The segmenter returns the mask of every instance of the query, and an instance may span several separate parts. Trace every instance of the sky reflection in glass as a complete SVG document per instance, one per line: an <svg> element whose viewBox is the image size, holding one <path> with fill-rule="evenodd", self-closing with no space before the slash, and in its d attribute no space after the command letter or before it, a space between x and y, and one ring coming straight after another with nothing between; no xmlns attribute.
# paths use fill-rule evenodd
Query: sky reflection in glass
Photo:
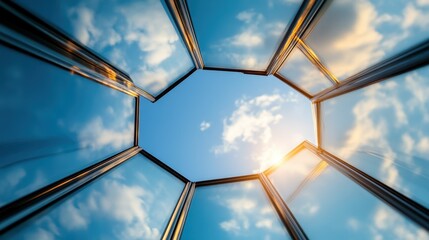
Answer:
<svg viewBox="0 0 429 240"><path fill-rule="evenodd" d="M184 183L139 154L105 175L100 179L63 201L10 232L4 237L12 239L144 239L159 239L165 227L183 189Z"/></svg>
<svg viewBox="0 0 429 240"><path fill-rule="evenodd" d="M192 0L188 0L189 11L192 19L199 46L203 57L204 65L211 67L222 67L239 69L260 70L265 70L284 36L291 22L295 16L301 4L301 0L295 1L273 0L269 1L261 0L254 0L250 1L242 0L233 1L225 0L210 1Z"/></svg>
<svg viewBox="0 0 429 240"><path fill-rule="evenodd" d="M295 197L287 202L289 207L310 239L398 239L429 239L429 233L413 223L358 185L325 163L323 170L319 171L314 175L312 180L306 183L298 192ZM288 161L294 161L301 162L302 166L296 165L295 169L306 169L309 162L315 163L322 161L315 155L306 149L301 152L297 159L292 158ZM283 197L289 192L287 180L287 177L282 184L277 184L279 179L277 178L274 184Z"/></svg>
<svg viewBox="0 0 429 240"><path fill-rule="evenodd" d="M195 192L185 224L182 236L182 239L290 239L286 230L264 192L258 180L224 184L212 186L198 187Z"/></svg>
<svg viewBox="0 0 429 240"><path fill-rule="evenodd" d="M391 79L326 101L322 103L322 141L324 149L349 162L367 173L429 208L429 205L429 108L429 67L425 67L404 74Z"/></svg>
<svg viewBox="0 0 429 240"><path fill-rule="evenodd" d="M80 0L57 1L47 0L39 0L36 5L33 0L18 0L17 2L26 8L67 32L85 45L93 49L117 66L128 73L136 84L151 94L156 96L174 82L194 68L193 63L165 8L162 0L127 0L123 1L115 0L96 0L92 1Z"/></svg>
<svg viewBox="0 0 429 240"><path fill-rule="evenodd" d="M140 110L140 142L141 146L179 172L194 181L241 175L264 170L279 160L294 147L306 139L314 141L311 107L309 100L297 93L287 85L272 76L267 77L247 75L238 73L211 71L197 71L181 84L172 92L155 103L151 103L145 99L141 99Z"/></svg>
<svg viewBox="0 0 429 240"><path fill-rule="evenodd" d="M311 95L314 95L319 92L333 85L318 68L311 63L308 59L299 49L295 48L289 56L279 71L280 75L281 75Z"/></svg>
<svg viewBox="0 0 429 240"><path fill-rule="evenodd" d="M2 68L0 75L0 141L0 206L31 192L46 185L133 146L134 136L134 120L135 98L125 94L48 64L0 45L0 64Z"/></svg>
<svg viewBox="0 0 429 240"><path fill-rule="evenodd" d="M394 1L356 0L334 0L315 28L306 41L313 49L319 57L333 73L338 79L343 80L352 75L382 60L392 56L417 44L429 38L429 23L428 19L429 11L429 2L421 0L400 0Z"/></svg>

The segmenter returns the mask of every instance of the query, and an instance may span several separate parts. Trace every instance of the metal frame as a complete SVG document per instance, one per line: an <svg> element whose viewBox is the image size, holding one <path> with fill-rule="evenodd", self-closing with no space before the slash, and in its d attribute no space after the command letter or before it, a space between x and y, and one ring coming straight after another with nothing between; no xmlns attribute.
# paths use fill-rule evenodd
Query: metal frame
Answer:
<svg viewBox="0 0 429 240"><path fill-rule="evenodd" d="M199 48L197 39L194 30L192 22L186 0L164 0L169 10L171 15L175 22L178 28L190 55L193 60L194 64L197 69L203 69L204 65L203 59Z"/></svg>
<svg viewBox="0 0 429 240"><path fill-rule="evenodd" d="M164 163L148 152L145 150L143 149L142 148L140 153L151 161L177 178L186 183L191 181L170 167Z"/></svg>
<svg viewBox="0 0 429 240"><path fill-rule="evenodd" d="M429 230L429 209L425 208L425 207L388 186L382 182L374 178L353 166L338 158L332 154L322 149L316 147L309 143L306 143L306 148L347 177L352 180L372 194L383 201L408 218L427 230Z"/></svg>
<svg viewBox="0 0 429 240"><path fill-rule="evenodd" d="M140 116L140 98L138 95L135 99L135 115L134 132L134 146L138 146L139 144L139 134Z"/></svg>
<svg viewBox="0 0 429 240"><path fill-rule="evenodd" d="M141 95L153 101L153 97L150 94L135 86L128 75L114 66L90 49L84 46L77 41L56 28L46 23L26 10L11 1L0 1L0 21L3 26L0 35L0 41L4 44L19 50L74 73L134 96Z"/></svg>
<svg viewBox="0 0 429 240"><path fill-rule="evenodd" d="M311 100L313 102L320 102L370 85L393 77L429 64L429 40L428 40L419 45L406 50L392 57L362 71L350 77L343 81L337 86L329 88L314 96Z"/></svg>
<svg viewBox="0 0 429 240"><path fill-rule="evenodd" d="M329 71L327 67L324 66L324 65L316 54L306 43L299 39L298 49L309 59L311 63L318 68L318 69L334 86L339 84L339 80L334 76L334 74Z"/></svg>
<svg viewBox="0 0 429 240"><path fill-rule="evenodd" d="M191 183L182 208L178 217L177 222L172 234L171 239L180 239L180 237L184 228L185 222L188 214L195 190L196 185L195 183Z"/></svg>
<svg viewBox="0 0 429 240"><path fill-rule="evenodd" d="M304 231L296 219L291 211L286 204L282 199L280 195L265 174L261 173L259 175L259 179L267 195L275 209L276 209L277 213L288 231L292 239L303 240L308 239Z"/></svg>
<svg viewBox="0 0 429 240"><path fill-rule="evenodd" d="M165 229L161 238L162 240L166 240L171 239L175 229L179 227L177 225L179 217L179 212L180 214L182 210L186 201L188 195L190 191L192 184L191 182L187 182L185 186L173 212L171 215L170 219Z"/></svg>
<svg viewBox="0 0 429 240"><path fill-rule="evenodd" d="M193 68L187 73L183 76L168 87L155 97L153 101L151 102L155 103L157 101L172 90L182 82L194 73L197 69L198 68Z"/></svg>
<svg viewBox="0 0 429 240"><path fill-rule="evenodd" d="M250 175L245 175L232 177L216 179L201 181L196 182L196 187L208 186L220 184L231 183L243 181L254 180L258 179L258 174L248 174Z"/></svg>
<svg viewBox="0 0 429 240"><path fill-rule="evenodd" d="M277 73L290 53L298 42L297 40L303 36L308 29L308 28L315 18L325 1L326 0L304 0L304 1L296 15L279 47L273 57L266 71L269 74L273 74Z"/></svg>
<svg viewBox="0 0 429 240"><path fill-rule="evenodd" d="M322 125L321 118L321 104L319 103L312 103L313 120L313 124L316 138L316 146L319 148L321 148L322 144L322 128L321 123Z"/></svg>
<svg viewBox="0 0 429 240"><path fill-rule="evenodd" d="M101 161L75 173L48 185L16 200L0 208L0 235L13 228L23 222L32 217L73 193L109 171L123 163L139 153L141 148L134 146L105 160Z"/></svg>
<svg viewBox="0 0 429 240"><path fill-rule="evenodd" d="M312 97L312 95L307 92L303 89L302 89L297 85L279 73L275 73L274 76L278 78L280 80L287 84L295 90L297 91L309 99L313 98Z"/></svg>

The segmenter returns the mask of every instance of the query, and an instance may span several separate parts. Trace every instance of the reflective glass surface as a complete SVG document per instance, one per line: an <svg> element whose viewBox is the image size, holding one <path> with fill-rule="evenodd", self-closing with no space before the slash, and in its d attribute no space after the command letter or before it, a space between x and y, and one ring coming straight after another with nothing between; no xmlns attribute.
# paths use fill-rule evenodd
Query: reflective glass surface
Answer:
<svg viewBox="0 0 429 240"><path fill-rule="evenodd" d="M310 239L425 239L429 239L429 233L412 222L382 202L377 198L330 166L326 165L327 167L322 170L310 181L300 188L296 197L287 203L296 218ZM320 160L317 156L307 150L303 150L308 161L319 162ZM289 191L286 184L282 186L274 183L281 194L284 190ZM301 161L304 167L307 161Z"/></svg>
<svg viewBox="0 0 429 240"><path fill-rule="evenodd" d="M313 141L314 136L310 101L273 76L255 76L238 73L211 71L197 71L178 86L170 93L155 103L151 103L145 99L141 99L140 110L140 144L145 149L191 180L196 181L247 174L264 170L279 160L294 147L306 139Z"/></svg>
<svg viewBox="0 0 429 240"><path fill-rule="evenodd" d="M95 0L91 1L81 0L65 0L61 1L45 0L39 0L36 5L33 0L16 0L19 4L61 29L78 40L85 45L93 49L115 65L128 73L136 85L156 96L174 82L195 67L182 41L171 20L162 0Z"/></svg>
<svg viewBox="0 0 429 240"><path fill-rule="evenodd" d="M189 0L187 1L195 32L205 65L211 67L218 67L255 70L265 70L283 38L291 22L295 16L301 4L301 0L294 1L274 0L270 1L260 0L255 0L251 1L243 0L232 1L226 0L211 0L207 1L195 0Z"/></svg>
<svg viewBox="0 0 429 240"><path fill-rule="evenodd" d="M397 54L429 38L429 23L428 19L429 11L429 2L422 0L407 0L387 1L365 0L356 1L354 0L334 0L306 41L338 79L342 80L382 60Z"/></svg>
<svg viewBox="0 0 429 240"><path fill-rule="evenodd" d="M429 207L429 102L429 67L424 67L383 82L337 97L322 103L322 138L323 148L348 162L427 207Z"/></svg>
<svg viewBox="0 0 429 240"><path fill-rule="evenodd" d="M279 193L286 201L293 198L297 190L302 184L306 178L309 179L310 175L316 168L320 162L320 160L314 157L310 151L306 150L302 150L291 158L283 163L272 173L269 176L270 181L274 184L277 189L281 190Z"/></svg>
<svg viewBox="0 0 429 240"><path fill-rule="evenodd" d="M288 57L286 61L280 69L279 73L289 81L290 81L311 95L314 95L319 92L333 85L318 68L311 63L308 59L299 49L295 49Z"/></svg>
<svg viewBox="0 0 429 240"><path fill-rule="evenodd" d="M184 183L139 154L100 178L65 200L31 219L7 234L5 239L155 239L160 239L166 225L184 187Z"/></svg>
<svg viewBox="0 0 429 240"><path fill-rule="evenodd" d="M197 187L194 195L181 238L184 239L290 239L288 233L265 194L258 180L224 184L211 186Z"/></svg>
<svg viewBox="0 0 429 240"><path fill-rule="evenodd" d="M2 68L0 75L0 182L0 206L25 195L37 189L133 146L134 136L134 118L135 98L125 94L48 64L0 45L0 64Z"/></svg>

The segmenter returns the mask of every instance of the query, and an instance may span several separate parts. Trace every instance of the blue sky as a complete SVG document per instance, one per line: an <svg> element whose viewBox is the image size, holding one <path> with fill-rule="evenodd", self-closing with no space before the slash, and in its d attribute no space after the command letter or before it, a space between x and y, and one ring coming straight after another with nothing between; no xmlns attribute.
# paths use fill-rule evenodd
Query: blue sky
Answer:
<svg viewBox="0 0 429 240"><path fill-rule="evenodd" d="M141 97L140 114L139 145L185 176L194 181L248 174L263 170L275 163L303 140L315 142L310 101L273 76L255 76L238 73L198 70L155 104ZM132 146L134 137L134 98L12 50L1 45L1 57L0 109L0 142L0 177L0 206ZM425 67L322 103L322 147L425 206L429 207L429 166L427 156L429 152L429 86L427 79L429 68ZM113 0L41 1L16 0L22 5L92 49L129 74L136 84L155 96L194 67L162 0ZM138 156L16 230L20 238L74 238L109 233L108 237L158 239L183 187L182 183L142 157ZM369 66L427 39L429 35L429 0L369 1L335 0L305 41L336 76L342 80ZM203 57L207 66L264 70L301 3L294 0L244 1L207 1L187 0ZM396 238L429 239L428 234L332 168L327 166L315 180L310 182L289 205L309 236L340 236L344 238ZM208 231L224 238L245 238L252 234L285 238L285 232L257 182L242 182L233 184L197 189L185 231L185 236L196 236ZM332 85L328 80L295 49L280 73L312 94ZM288 164L270 176L285 199L320 160L308 153L302 153L300 161ZM206 228L190 231L190 226L203 223Z"/></svg>
<svg viewBox="0 0 429 240"><path fill-rule="evenodd" d="M49 22L58 27L85 45L91 48L118 67L128 73L136 85L154 95L158 94L194 67L193 63L183 43L163 6L163 1L151 0L136 1L132 0L121 1L117 0L78 0L60 1L40 0L37 5L31 0L18 0L17 2Z"/></svg>
<svg viewBox="0 0 429 240"><path fill-rule="evenodd" d="M301 4L302 0L254 0L250 1L242 0L232 1L224 0L210 1L191 0L187 1L201 52L206 66L211 67L220 67L259 70L265 70L268 64L278 47L290 24Z"/></svg>
<svg viewBox="0 0 429 240"><path fill-rule="evenodd" d="M1 155L0 172L0 206L66 176L113 155L133 145L134 137L134 120L135 98L48 64L0 45L1 56L8 56L0 58L0 65L2 66L0 86L0 149Z"/></svg>
<svg viewBox="0 0 429 240"><path fill-rule="evenodd" d="M321 60L338 79L342 80L382 60L392 56L417 44L425 40L429 37L429 22L427 17L429 13L429 2L426 0L406 0L386 1L364 0L357 1L353 0L334 0L330 6L306 41L313 49Z"/></svg>
<svg viewBox="0 0 429 240"><path fill-rule="evenodd" d="M155 240L160 238L179 197L184 187L184 183L139 154L117 168L113 170L70 197L10 232L3 237L13 239L133 239L148 239Z"/></svg>
<svg viewBox="0 0 429 240"><path fill-rule="evenodd" d="M196 189L184 228L182 236L183 239L290 239L288 233L265 194L259 181L249 181L225 184L210 186L200 187Z"/></svg>
<svg viewBox="0 0 429 240"><path fill-rule="evenodd" d="M427 66L414 71L406 73L383 82L375 84L363 89L328 100L322 104L322 120L323 124L322 133L322 146L329 151L351 163L374 177L424 205L429 208L429 189L428 185L429 179L429 164L427 156L429 152L429 99L427 95L429 88L427 78L429 71Z"/></svg>
<svg viewBox="0 0 429 240"><path fill-rule="evenodd" d="M333 235L337 239L429 239L429 233L413 223L338 171L324 162L308 150L303 150L283 164L269 176L274 185L284 199L288 199L302 181L318 164L322 164L317 173L294 197L286 202L310 239L331 239Z"/></svg>
<svg viewBox="0 0 429 240"><path fill-rule="evenodd" d="M314 134L310 101L279 80L274 77L255 76L238 73L211 71L197 71L172 91L154 104L145 99L141 99L140 110L140 145L152 154L191 180L203 180L248 174L263 170L279 160L294 147L306 139L314 142Z"/></svg>

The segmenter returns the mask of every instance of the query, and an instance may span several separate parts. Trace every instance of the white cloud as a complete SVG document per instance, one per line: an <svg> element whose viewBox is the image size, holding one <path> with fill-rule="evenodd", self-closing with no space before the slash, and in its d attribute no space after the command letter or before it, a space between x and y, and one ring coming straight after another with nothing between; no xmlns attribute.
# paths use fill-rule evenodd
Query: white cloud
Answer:
<svg viewBox="0 0 429 240"><path fill-rule="evenodd" d="M425 154L429 153L429 137L425 137L427 136L423 137L419 140L419 141L417 145L417 150L422 153Z"/></svg>
<svg viewBox="0 0 429 240"><path fill-rule="evenodd" d="M201 121L200 127L200 131L202 131L202 132L208 129L209 127L210 129L211 124L209 122L203 121L202 123Z"/></svg>
<svg viewBox="0 0 429 240"><path fill-rule="evenodd" d="M95 45L99 39L103 32L95 26L94 21L94 12L90 9L83 6L79 6L69 9L68 14L71 20L74 27L74 33L80 42L91 47Z"/></svg>
<svg viewBox="0 0 429 240"><path fill-rule="evenodd" d="M404 133L402 136L402 150L408 155L410 155L412 153L413 149L415 143L413 138L407 133Z"/></svg>
<svg viewBox="0 0 429 240"><path fill-rule="evenodd" d="M227 200L228 208L232 210L234 212L238 214L240 214L254 210L255 206L256 208L256 203L252 200L248 198L233 198Z"/></svg>
<svg viewBox="0 0 429 240"><path fill-rule="evenodd" d="M278 112L280 105L288 100L284 96L277 94L273 94L271 95L262 95L249 100L242 98L235 102L236 110L227 118L223 122L222 145L216 146L213 150L215 154L223 154L238 149L237 143L244 142L256 144L257 143L267 143L271 138L272 132L271 131L272 126L280 121L284 117Z"/></svg>
<svg viewBox="0 0 429 240"><path fill-rule="evenodd" d="M370 225L371 230L375 238L382 239L386 236L386 238L390 238L411 240L416 239L429 239L429 235L425 230L410 222L405 220L402 216L397 213L392 209L388 209L387 206L378 206L375 211L373 218L374 228Z"/></svg>
<svg viewBox="0 0 429 240"><path fill-rule="evenodd" d="M113 130L106 127L101 117L96 117L85 126L80 132L78 138L79 138L80 146L84 148L89 147L96 149L99 149L103 147L110 146L116 149L121 149L121 147L131 144L133 140L133 133L134 125L130 124L121 130Z"/></svg>
<svg viewBox="0 0 429 240"><path fill-rule="evenodd" d="M231 220L221 222L220 225L220 226L224 231L236 233L237 234L240 230L241 228L238 223L236 219L229 219Z"/></svg>
<svg viewBox="0 0 429 240"><path fill-rule="evenodd" d="M353 230L355 231L359 230L361 224L360 223L357 219L353 218L349 218L347 221L347 226Z"/></svg>
<svg viewBox="0 0 429 240"><path fill-rule="evenodd" d="M403 19L401 27L404 29L407 29L414 26L418 27L423 30L426 30L429 26L429 19L427 16L428 12L417 8L411 3L409 3L406 7L403 14Z"/></svg>
<svg viewBox="0 0 429 240"><path fill-rule="evenodd" d="M319 22L318 26L308 40L311 46L317 46L317 52L325 59L330 70L339 77L345 76L351 73L355 73L368 65L377 61L384 56L384 50L380 48L381 41L383 40L383 36L376 29L375 23L378 17L375 6L366 0L357 1L351 0L336 2L331 5L330 14L325 14L323 19ZM338 19L341 19L340 23Z"/></svg>
<svg viewBox="0 0 429 240"><path fill-rule="evenodd" d="M251 48L259 46L263 44L264 42L264 38L260 35L259 34L252 31L244 31L246 32L242 32L232 37L230 41L233 46L244 47Z"/></svg>
<svg viewBox="0 0 429 240"><path fill-rule="evenodd" d="M269 229L273 228L273 220L271 219L262 219L258 221L257 221L255 225L258 228L264 228Z"/></svg>
<svg viewBox="0 0 429 240"><path fill-rule="evenodd" d="M429 5L429 0L417 0L417 4L421 6L425 6Z"/></svg>
<svg viewBox="0 0 429 240"><path fill-rule="evenodd" d="M60 213L60 221L63 227L64 227L69 230L73 230L86 229L89 223L87 219L88 217L85 213L85 211L83 211L74 205L73 201L72 200L68 200L65 204L61 206Z"/></svg>

